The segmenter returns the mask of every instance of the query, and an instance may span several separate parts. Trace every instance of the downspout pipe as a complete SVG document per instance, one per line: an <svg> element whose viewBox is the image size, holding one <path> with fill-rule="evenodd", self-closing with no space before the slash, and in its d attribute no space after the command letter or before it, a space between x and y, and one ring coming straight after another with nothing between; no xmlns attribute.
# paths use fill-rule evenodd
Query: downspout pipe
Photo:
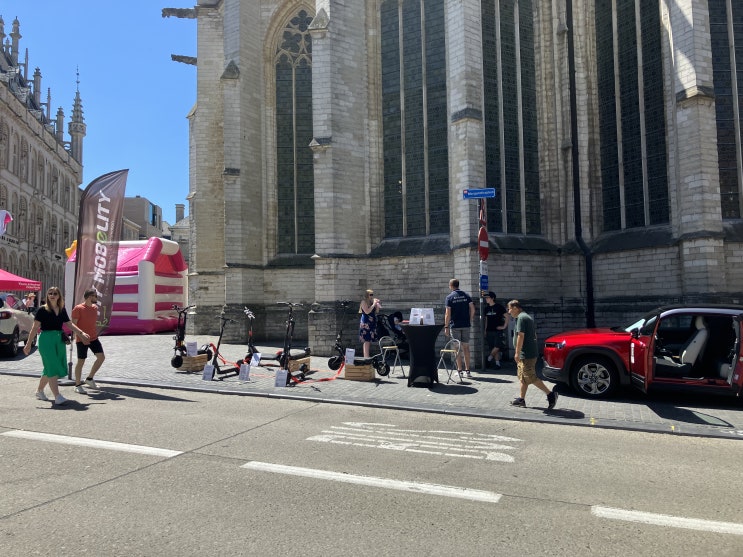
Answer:
<svg viewBox="0 0 743 557"><path fill-rule="evenodd" d="M585 263L586 299L586 308L585 315L587 327L595 327L594 287L593 280L592 253L582 236L582 225L580 183L580 171L577 108L577 101L573 17L573 9L572 0L566 0L566 20L567 34L570 111L571 146L572 162L572 177L574 212L575 239L583 254Z"/></svg>

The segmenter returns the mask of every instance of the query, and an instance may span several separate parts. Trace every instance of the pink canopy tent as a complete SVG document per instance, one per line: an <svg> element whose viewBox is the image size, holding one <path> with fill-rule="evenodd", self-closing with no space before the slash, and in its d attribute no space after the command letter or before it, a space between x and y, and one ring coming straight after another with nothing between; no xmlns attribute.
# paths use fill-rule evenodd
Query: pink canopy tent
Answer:
<svg viewBox="0 0 743 557"><path fill-rule="evenodd" d="M0 291L4 291L8 290L15 291L39 291L42 287L41 282L21 277L4 270L0 269Z"/></svg>

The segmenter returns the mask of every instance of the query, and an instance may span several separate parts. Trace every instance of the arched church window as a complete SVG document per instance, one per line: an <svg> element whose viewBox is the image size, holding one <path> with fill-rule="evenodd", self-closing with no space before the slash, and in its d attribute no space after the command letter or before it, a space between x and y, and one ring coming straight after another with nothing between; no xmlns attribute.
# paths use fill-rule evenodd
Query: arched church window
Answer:
<svg viewBox="0 0 743 557"><path fill-rule="evenodd" d="M444 0L385 0L380 7L383 129L385 237L417 236L449 232L449 191L447 99Z"/></svg>
<svg viewBox="0 0 743 557"><path fill-rule="evenodd" d="M534 0L482 0L481 5L484 100L484 114L486 153L486 186L496 188L496 198L488 201L488 227L490 231L514 234L541 234L541 204L540 195L535 50L534 35Z"/></svg>
<svg viewBox="0 0 743 557"><path fill-rule="evenodd" d="M313 17L305 10L300 10L285 26L274 58L276 94L276 146L278 221L278 253L314 253L315 248L313 155L309 145L313 137L312 119L312 43L308 29Z"/></svg>
<svg viewBox="0 0 743 557"><path fill-rule="evenodd" d="M595 34L602 39L596 43L596 82L599 117L601 174L602 226L604 231L622 230L668 223L670 219L664 85L661 78L663 71L662 37L664 28L658 3L648 2L597 0L595 4Z"/></svg>
<svg viewBox="0 0 743 557"><path fill-rule="evenodd" d="M29 146L25 138L21 141L20 166L20 178L23 183L28 181L29 150Z"/></svg>
<svg viewBox="0 0 743 557"><path fill-rule="evenodd" d="M8 159L9 139L9 134L8 127L6 123L0 120L0 168L6 168Z"/></svg>
<svg viewBox="0 0 743 557"><path fill-rule="evenodd" d="M13 134L12 140L11 151L11 165L10 169L13 174L17 176L19 175L19 168L20 148L19 139L17 135Z"/></svg>
<svg viewBox="0 0 743 557"><path fill-rule="evenodd" d="M737 0L709 0L710 27L717 136L717 145L722 219L740 219L743 215L743 125L743 8Z"/></svg>

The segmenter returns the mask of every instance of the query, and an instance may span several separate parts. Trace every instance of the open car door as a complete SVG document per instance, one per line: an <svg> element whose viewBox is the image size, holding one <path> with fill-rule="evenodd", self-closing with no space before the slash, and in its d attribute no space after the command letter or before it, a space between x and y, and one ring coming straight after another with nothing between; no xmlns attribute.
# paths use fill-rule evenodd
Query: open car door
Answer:
<svg viewBox="0 0 743 557"><path fill-rule="evenodd" d="M727 383L740 395L743 391L743 356L741 353L741 325L743 322L743 314L733 317L733 326L736 338L730 365L728 370Z"/></svg>
<svg viewBox="0 0 743 557"><path fill-rule="evenodd" d="M657 315L646 320L644 324L640 327L631 331L630 344L630 370L632 385L644 392L647 392L649 386L652 381L653 373L654 336L659 320Z"/></svg>

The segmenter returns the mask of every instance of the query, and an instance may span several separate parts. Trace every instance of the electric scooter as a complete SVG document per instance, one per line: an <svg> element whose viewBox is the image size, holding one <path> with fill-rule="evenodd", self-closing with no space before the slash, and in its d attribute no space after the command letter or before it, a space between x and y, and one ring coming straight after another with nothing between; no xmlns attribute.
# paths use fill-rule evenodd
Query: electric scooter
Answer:
<svg viewBox="0 0 743 557"><path fill-rule="evenodd" d="M337 371L345 363L346 355L346 348L342 342L343 322L341 318L341 325L335 340L334 349L337 354L329 358L328 363L328 367L333 371ZM390 366L385 362L383 354L380 353L369 358L355 357L352 365L372 365L380 376L387 376L390 372ZM345 310L350 306L350 301L345 300L337 302L342 314L345 314Z"/></svg>
<svg viewBox="0 0 743 557"><path fill-rule="evenodd" d="M172 337L175 341L174 354L170 361L173 368L180 368L183 364L183 358L187 356L187 351L185 341L186 322L187 318L187 312L196 306L179 307L179 306L173 304L172 309L178 312L178 316L177 325L175 330L176 334Z"/></svg>
<svg viewBox="0 0 743 557"><path fill-rule="evenodd" d="M308 346L301 350L296 350L292 351L292 343L295 321L293 314L295 307L303 307L302 304L286 302L278 302L279 305L288 305L288 311L283 348L277 352L272 356L261 354L260 362L273 361L278 363L280 369L284 369L288 371L288 365L289 361L305 358L311 356L311 350ZM253 323L255 316L246 306L243 310L248 320L248 350L244 359L237 364L244 362L249 363L252 361L253 355L259 352L253 341ZM302 364L298 370L300 371L292 376L298 380L304 380L306 371L309 371L309 366ZM292 374L288 374L287 385L291 379Z"/></svg>
<svg viewBox="0 0 743 557"><path fill-rule="evenodd" d="M220 320L220 331L217 344L215 347L212 343L210 346L213 350L213 354L211 364L213 369L212 376L213 381L216 375L218 380L222 380L226 375L239 375L240 369L239 364L231 364L231 367L227 368L222 368L219 363L219 359L224 364L229 364L219 352L225 327L227 323L234 323L235 320L225 317L223 312L218 317Z"/></svg>

